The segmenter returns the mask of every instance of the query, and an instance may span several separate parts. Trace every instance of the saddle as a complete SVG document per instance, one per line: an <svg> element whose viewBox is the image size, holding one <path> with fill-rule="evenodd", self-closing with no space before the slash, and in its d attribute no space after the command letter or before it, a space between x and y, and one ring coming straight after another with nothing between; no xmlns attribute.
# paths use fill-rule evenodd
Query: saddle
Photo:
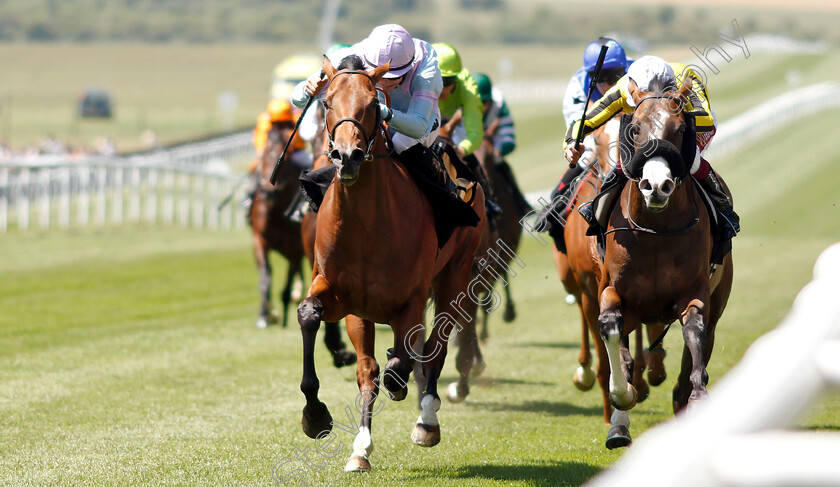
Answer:
<svg viewBox="0 0 840 487"><path fill-rule="evenodd" d="M475 194L474 188L477 178L460 160L453 151L446 156L455 175L455 188L462 187L457 197L449 189L449 170L441 166L433 152L420 144L416 144L399 154L394 154L394 158L405 167L406 171L429 201L433 211L439 249L443 247L457 227L464 226L476 227L480 219L470 205ZM300 175L301 187L301 194L307 201L313 211L317 212L322 202L327 189L335 177L336 167L332 164L316 170L305 171Z"/></svg>

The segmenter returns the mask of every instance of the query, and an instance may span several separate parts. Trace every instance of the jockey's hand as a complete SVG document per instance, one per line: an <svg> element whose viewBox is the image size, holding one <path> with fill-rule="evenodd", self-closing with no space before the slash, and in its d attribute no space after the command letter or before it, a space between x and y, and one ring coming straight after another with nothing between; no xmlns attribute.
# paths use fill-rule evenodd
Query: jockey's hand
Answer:
<svg viewBox="0 0 840 487"><path fill-rule="evenodd" d="M324 87L328 81L326 77L321 78L321 72L319 72L312 75L308 78L304 89L307 94L311 97L319 94Z"/></svg>
<svg viewBox="0 0 840 487"><path fill-rule="evenodd" d="M466 155L466 153L464 149L460 146L455 146L454 149L460 159L463 160Z"/></svg>
<svg viewBox="0 0 840 487"><path fill-rule="evenodd" d="M569 167L574 167L585 150L584 144L580 144L576 150L574 143L570 143L565 150L565 156L569 163Z"/></svg>

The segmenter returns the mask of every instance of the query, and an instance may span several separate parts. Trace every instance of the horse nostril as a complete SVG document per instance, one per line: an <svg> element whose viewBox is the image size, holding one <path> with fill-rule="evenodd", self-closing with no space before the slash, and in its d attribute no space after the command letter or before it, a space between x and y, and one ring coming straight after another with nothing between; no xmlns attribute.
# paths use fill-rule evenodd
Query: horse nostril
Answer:
<svg viewBox="0 0 840 487"><path fill-rule="evenodd" d="M651 191L652 187L648 179L641 179L639 183L639 189L642 191Z"/></svg>
<svg viewBox="0 0 840 487"><path fill-rule="evenodd" d="M660 192L664 195L670 195L673 191L675 189L675 185L673 181L669 180L666 180L662 185Z"/></svg>
<svg viewBox="0 0 840 487"><path fill-rule="evenodd" d="M329 158L334 162L340 162L341 160L341 154L338 149L334 149L329 153Z"/></svg>
<svg viewBox="0 0 840 487"><path fill-rule="evenodd" d="M365 157L365 152L360 149L354 149L351 154L350 159L354 164L360 164L364 161Z"/></svg>

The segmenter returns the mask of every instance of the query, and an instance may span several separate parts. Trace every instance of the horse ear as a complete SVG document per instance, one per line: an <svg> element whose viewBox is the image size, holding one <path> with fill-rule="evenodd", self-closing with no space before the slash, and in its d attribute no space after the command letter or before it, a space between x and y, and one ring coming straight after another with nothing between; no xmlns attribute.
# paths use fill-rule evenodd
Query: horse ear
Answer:
<svg viewBox="0 0 840 487"><path fill-rule="evenodd" d="M332 80L335 75L337 71L333 66L331 62L325 54L323 57L322 70L324 74L326 74L328 80Z"/></svg>
<svg viewBox="0 0 840 487"><path fill-rule="evenodd" d="M689 96L693 86L692 83L694 78L691 76L686 76L678 90L678 94L681 99L685 101L689 100Z"/></svg>
<svg viewBox="0 0 840 487"><path fill-rule="evenodd" d="M391 62L389 61L383 65L377 67L372 70L369 74L374 83L375 84L379 82L383 75L389 71Z"/></svg>

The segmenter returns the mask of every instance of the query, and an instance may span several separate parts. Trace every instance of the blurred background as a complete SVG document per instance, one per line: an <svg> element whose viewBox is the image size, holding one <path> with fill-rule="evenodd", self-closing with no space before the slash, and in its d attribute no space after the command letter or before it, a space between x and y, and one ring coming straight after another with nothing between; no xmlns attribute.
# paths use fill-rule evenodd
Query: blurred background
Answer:
<svg viewBox="0 0 840 487"><path fill-rule="evenodd" d="M459 48L470 70L487 72L495 81L564 81L580 66L583 46L605 33L620 39L633 56L655 51L677 61L690 59L689 46L721 41L718 33L732 34L731 20L736 18L744 36L769 35L776 41L750 47L755 54L787 50L800 44L800 52L821 53L784 63L801 73L796 80L807 81L808 71L840 43L840 6L828 0L809 0L793 3L777 1L713 1L690 4L644 0L613 2L563 2L543 0L388 0L250 1L234 6L222 0L160 2L153 0L10 0L0 3L0 60L4 69L0 89L0 143L15 153L56 150L56 140L68 151L131 152L210 136L250 127L268 99L274 68L292 54L320 55L333 42L353 43L364 38L374 25L390 22L402 23L413 35L432 42L448 42ZM106 113L82 109L84 105L110 105ZM547 99L521 101L559 103L562 92ZM754 81L757 90L770 80L766 77Z"/></svg>

